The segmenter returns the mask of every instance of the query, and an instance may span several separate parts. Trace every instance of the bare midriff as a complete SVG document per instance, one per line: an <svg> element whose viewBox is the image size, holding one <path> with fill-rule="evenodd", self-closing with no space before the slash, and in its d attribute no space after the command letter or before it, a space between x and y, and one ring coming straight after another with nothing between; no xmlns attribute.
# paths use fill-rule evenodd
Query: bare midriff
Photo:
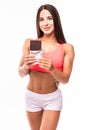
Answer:
<svg viewBox="0 0 87 130"><path fill-rule="evenodd" d="M31 71L29 75L30 75L29 78L30 76L29 80L29 84L28 82L27 89L28 89L34 92L42 94L45 94L53 92L57 89L58 86L57 86L55 81L53 77L52 78L51 74L41 72L35 71Z"/></svg>

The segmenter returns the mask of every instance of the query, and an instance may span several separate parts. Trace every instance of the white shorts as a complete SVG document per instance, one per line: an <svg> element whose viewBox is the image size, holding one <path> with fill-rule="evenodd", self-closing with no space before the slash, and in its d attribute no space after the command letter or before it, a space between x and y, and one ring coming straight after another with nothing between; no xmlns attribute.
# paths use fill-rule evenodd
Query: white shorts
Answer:
<svg viewBox="0 0 87 130"><path fill-rule="evenodd" d="M61 90L58 88L56 91L48 94L39 94L31 91L27 89L25 95L25 101L26 107L26 111L33 112L35 112L43 110L50 110L61 111L62 107L62 97Z"/></svg>

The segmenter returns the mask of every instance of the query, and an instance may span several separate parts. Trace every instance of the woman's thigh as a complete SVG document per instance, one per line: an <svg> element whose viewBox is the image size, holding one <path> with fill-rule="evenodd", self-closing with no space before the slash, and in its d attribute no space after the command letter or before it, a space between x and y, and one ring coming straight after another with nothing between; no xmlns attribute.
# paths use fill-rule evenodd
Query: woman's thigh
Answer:
<svg viewBox="0 0 87 130"><path fill-rule="evenodd" d="M42 120L40 130L56 130L58 123L60 115L60 111L46 110L45 109L43 113Z"/></svg>
<svg viewBox="0 0 87 130"><path fill-rule="evenodd" d="M40 112L26 112L28 120L31 130L40 130L40 128L42 116L43 111L38 111Z"/></svg>

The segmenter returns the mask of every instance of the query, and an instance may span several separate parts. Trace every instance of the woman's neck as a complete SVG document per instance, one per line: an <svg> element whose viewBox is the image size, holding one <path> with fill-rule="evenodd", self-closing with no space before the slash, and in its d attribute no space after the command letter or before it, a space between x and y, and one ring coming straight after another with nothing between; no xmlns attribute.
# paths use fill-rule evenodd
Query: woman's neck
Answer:
<svg viewBox="0 0 87 130"><path fill-rule="evenodd" d="M56 39L55 36L51 35L52 36L46 35L45 34L42 38L42 39L45 43L45 41L48 43L53 43L58 41Z"/></svg>

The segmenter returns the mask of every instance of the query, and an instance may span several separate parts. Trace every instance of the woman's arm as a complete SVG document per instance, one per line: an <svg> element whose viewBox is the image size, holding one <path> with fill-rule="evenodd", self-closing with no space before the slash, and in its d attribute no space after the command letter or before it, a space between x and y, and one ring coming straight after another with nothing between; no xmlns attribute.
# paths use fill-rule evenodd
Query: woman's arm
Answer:
<svg viewBox="0 0 87 130"><path fill-rule="evenodd" d="M30 52L30 41L31 40L27 39L24 44L22 53L22 57L19 65L18 71L20 76L23 77L28 74L29 74L30 70L30 68L34 63L35 62L38 60L35 58L35 55L31 55Z"/></svg>
<svg viewBox="0 0 87 130"><path fill-rule="evenodd" d="M53 67L54 68L50 67L52 68L50 71L51 75L53 76L56 81L63 83L67 83L70 77L72 70L74 57L75 55L73 46L69 44L65 44L63 45L64 53L64 57L63 70L62 72L57 70L57 69Z"/></svg>
<svg viewBox="0 0 87 130"><path fill-rule="evenodd" d="M22 56L19 64L18 71L19 75L22 77L23 77L29 73L29 69L27 65L26 64L25 59L28 54L29 56L29 44L30 40L28 39L27 39L24 44L22 51Z"/></svg>
<svg viewBox="0 0 87 130"><path fill-rule="evenodd" d="M39 62L40 67L41 67L47 70L48 71L49 71L56 81L63 83L67 83L68 81L72 70L74 57L74 49L72 45L68 44L63 44L63 48L64 58L63 67L63 71L59 71L58 69L54 67L52 61L50 59L46 59L44 58L40 59Z"/></svg>

